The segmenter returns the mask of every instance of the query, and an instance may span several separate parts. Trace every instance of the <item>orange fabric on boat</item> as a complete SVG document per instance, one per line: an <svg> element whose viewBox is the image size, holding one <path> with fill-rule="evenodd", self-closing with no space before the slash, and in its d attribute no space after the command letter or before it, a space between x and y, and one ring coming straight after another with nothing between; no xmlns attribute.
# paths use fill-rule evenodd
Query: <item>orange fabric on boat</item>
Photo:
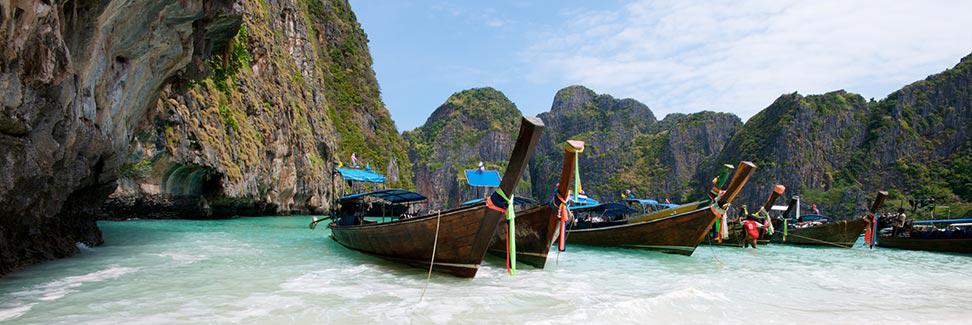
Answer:
<svg viewBox="0 0 972 325"><path fill-rule="evenodd" d="M864 237L865 244L869 246L869 247L873 247L875 243L874 224L875 215L873 213L869 213L864 219L867 223L867 227L865 228Z"/></svg>
<svg viewBox="0 0 972 325"><path fill-rule="evenodd" d="M559 251L565 251L566 245L565 239L566 235L566 225L568 221L569 217L569 210L567 206L567 201L557 193L557 199L559 203L558 213L560 221L560 232L558 242L558 247Z"/></svg>

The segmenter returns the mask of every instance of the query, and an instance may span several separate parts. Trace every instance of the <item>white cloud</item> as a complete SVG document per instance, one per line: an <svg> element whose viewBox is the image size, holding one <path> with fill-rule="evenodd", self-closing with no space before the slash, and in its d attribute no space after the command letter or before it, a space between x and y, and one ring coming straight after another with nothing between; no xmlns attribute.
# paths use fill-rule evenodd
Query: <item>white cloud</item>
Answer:
<svg viewBox="0 0 972 325"><path fill-rule="evenodd" d="M494 8L462 7L448 2L436 3L431 7L434 12L445 14L454 18L458 18L466 23L471 24L480 25L492 28L499 28L507 25L508 20L504 17Z"/></svg>
<svg viewBox="0 0 972 325"><path fill-rule="evenodd" d="M746 120L782 94L797 91L808 94L844 89L877 99L910 82L952 66L962 57L972 51L972 1L767 1L755 0L710 2L684 1L644 1L636 0L615 11L564 10L562 24L542 33L535 44L520 54L533 69L528 77L534 81L579 83L616 96L637 98L652 107L659 116L672 112L689 112L707 109L733 112Z"/></svg>

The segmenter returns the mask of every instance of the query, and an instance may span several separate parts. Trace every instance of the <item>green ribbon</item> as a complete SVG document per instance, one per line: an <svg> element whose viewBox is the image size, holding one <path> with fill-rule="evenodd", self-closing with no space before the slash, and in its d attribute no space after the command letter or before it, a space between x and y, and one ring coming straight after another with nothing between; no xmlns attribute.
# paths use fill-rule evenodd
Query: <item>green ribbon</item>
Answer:
<svg viewBox="0 0 972 325"><path fill-rule="evenodd" d="M496 193L505 200L507 204L506 213L506 217L508 221L508 269L511 275L516 275L516 255L515 232L515 210L513 198L513 195L507 196L501 188L497 188Z"/></svg>
<svg viewBox="0 0 972 325"><path fill-rule="evenodd" d="M725 218L727 213L726 209L718 204L722 194L721 191L717 191L715 197L711 200L710 204L710 208L719 216L716 220L714 226L717 235L716 237L721 240L722 234L722 218Z"/></svg>
<svg viewBox="0 0 972 325"><path fill-rule="evenodd" d="M769 222L771 226L771 219L767 211L761 207L759 211L757 211L756 215L760 217L764 222ZM768 235L773 235L774 232L772 227L770 226L771 227L767 227L768 232Z"/></svg>
<svg viewBox="0 0 972 325"><path fill-rule="evenodd" d="M576 199L579 200L580 191L581 185L579 170L579 153L574 154L574 194Z"/></svg>

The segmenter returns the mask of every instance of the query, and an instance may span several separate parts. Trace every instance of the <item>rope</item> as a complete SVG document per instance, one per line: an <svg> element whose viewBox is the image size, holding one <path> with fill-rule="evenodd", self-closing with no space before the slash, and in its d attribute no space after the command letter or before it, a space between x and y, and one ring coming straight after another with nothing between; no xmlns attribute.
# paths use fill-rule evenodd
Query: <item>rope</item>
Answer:
<svg viewBox="0 0 972 325"><path fill-rule="evenodd" d="M441 217L441 210L437 210L437 215L436 230L435 234L434 239L432 254L430 261L430 265L427 277L427 280L421 294L419 302L421 302L423 299L429 284L431 277L434 264L434 260L437 247L437 240L439 232L440 221Z"/></svg>
<svg viewBox="0 0 972 325"><path fill-rule="evenodd" d="M718 264L721 269L724 265L718 257L713 247L712 248L713 245L711 239L712 238L707 238L707 245L705 246L708 246L710 251L711 252L714 259Z"/></svg>
<svg viewBox="0 0 972 325"><path fill-rule="evenodd" d="M835 246L843 248L852 248L852 246L842 245L842 244L826 241L813 238L799 235L795 234L791 234L788 236L791 236L809 240L821 243Z"/></svg>

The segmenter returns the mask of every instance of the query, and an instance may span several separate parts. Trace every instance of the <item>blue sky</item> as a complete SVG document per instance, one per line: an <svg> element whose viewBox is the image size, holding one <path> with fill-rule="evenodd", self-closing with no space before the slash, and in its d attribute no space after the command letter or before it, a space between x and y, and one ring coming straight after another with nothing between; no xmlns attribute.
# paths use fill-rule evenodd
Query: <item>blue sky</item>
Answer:
<svg viewBox="0 0 972 325"><path fill-rule="evenodd" d="M813 94L842 89L879 99L906 84L955 65L959 59L972 52L972 1L780 1L776 0L706 1L481 1L350 0L353 8L368 37L382 96L401 132L419 126L450 94L467 88L491 86L505 93L525 114L534 115L548 110L557 89L577 83L620 98L631 97L648 105L660 119L667 113L707 110L731 112L746 120L784 93Z"/></svg>

